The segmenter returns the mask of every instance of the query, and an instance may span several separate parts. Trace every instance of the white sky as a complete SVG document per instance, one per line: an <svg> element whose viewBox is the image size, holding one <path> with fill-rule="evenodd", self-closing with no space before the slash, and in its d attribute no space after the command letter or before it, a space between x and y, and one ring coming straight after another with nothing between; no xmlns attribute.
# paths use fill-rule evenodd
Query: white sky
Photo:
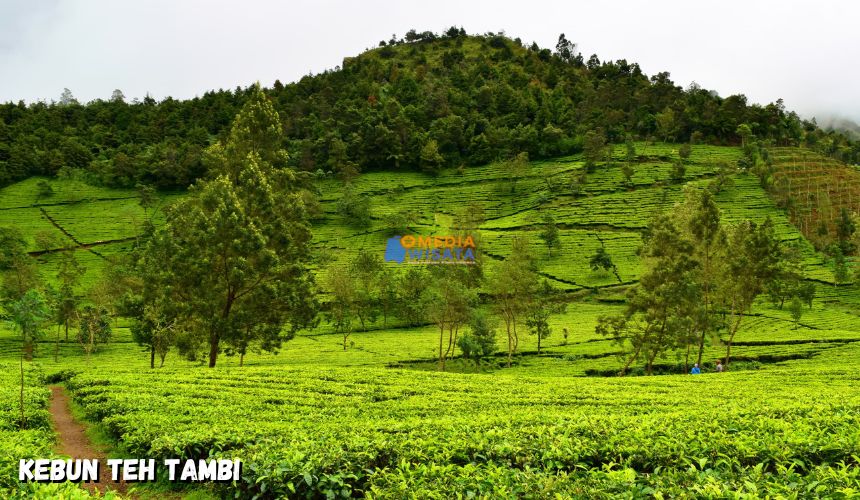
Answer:
<svg viewBox="0 0 860 500"><path fill-rule="evenodd" d="M68 87L80 101L109 97L113 89L120 88L129 99L142 96L189 98L211 89L241 87L257 81L270 86L276 78L285 83L341 64L343 57L355 55L396 33L400 37L409 29L441 31L452 25L463 26L469 34L504 30L509 36L553 48L560 31L577 44L586 58L595 52L601 60L622 58L639 63L648 75L668 70L676 83L685 87L693 81L724 96L744 92L752 102L767 103L783 97L788 108L807 116L833 114L860 121L860 65L860 3L851 1L734 1L506 1L433 0L429 1L365 0L346 1L186 0L0 0L0 101L58 100L63 88Z"/></svg>

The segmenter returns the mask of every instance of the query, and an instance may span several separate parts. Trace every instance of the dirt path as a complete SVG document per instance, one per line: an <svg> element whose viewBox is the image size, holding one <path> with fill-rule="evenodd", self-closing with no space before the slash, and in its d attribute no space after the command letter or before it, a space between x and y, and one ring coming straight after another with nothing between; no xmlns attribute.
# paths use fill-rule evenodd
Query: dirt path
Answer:
<svg viewBox="0 0 860 500"><path fill-rule="evenodd" d="M102 493L108 490L113 490L122 495L126 492L126 483L117 483L111 480L110 468L107 466L105 454L94 447L85 433L84 427L76 421L71 413L68 399L63 388L59 386L50 386L52 397L50 407L50 411L55 428L59 436L59 442L55 450L57 452L75 459L98 459L100 463L99 468L99 480L98 484L88 483L82 483L83 487L92 491L97 490Z"/></svg>

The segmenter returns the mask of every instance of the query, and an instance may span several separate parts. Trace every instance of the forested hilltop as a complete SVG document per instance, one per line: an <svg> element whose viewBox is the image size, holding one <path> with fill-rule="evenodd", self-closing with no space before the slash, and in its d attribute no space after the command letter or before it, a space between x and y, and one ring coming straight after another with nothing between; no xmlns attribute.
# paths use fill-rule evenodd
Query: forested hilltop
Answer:
<svg viewBox="0 0 860 500"><path fill-rule="evenodd" d="M695 85L683 90L664 72L649 77L634 63L584 58L563 34L554 50L527 45L498 33L469 37L463 29L452 28L442 34L408 32L404 38L380 42L379 47L343 61L343 66L284 85L278 81L264 91L271 97L284 125L286 148L295 167L305 171L324 171L349 179L361 171L384 169L437 171L442 168L477 165L525 152L533 159L580 152L589 132L599 141L621 142L628 136L674 142L741 143L738 127L744 123L759 140L783 146L804 145L855 164L860 158L860 145L838 132L828 132L784 109L781 101L764 106L749 104L743 94L724 98ZM0 186L35 175L84 175L90 181L113 187L130 187L142 182L161 188L184 188L208 171L204 148L226 136L231 121L251 92L251 87L212 91L190 100L165 99L159 102L149 97L128 102L119 89L109 99L80 104L67 89L58 102L0 104Z"/></svg>

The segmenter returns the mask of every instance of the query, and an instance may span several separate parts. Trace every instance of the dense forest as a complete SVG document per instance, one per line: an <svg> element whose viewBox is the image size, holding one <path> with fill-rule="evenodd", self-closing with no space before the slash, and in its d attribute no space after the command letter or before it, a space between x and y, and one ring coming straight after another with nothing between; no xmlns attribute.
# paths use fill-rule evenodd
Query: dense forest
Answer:
<svg viewBox="0 0 860 500"><path fill-rule="evenodd" d="M420 169L433 173L442 168L482 164L526 152L532 159L580 152L588 131L596 131L611 142L622 142L627 136L665 141L740 144L739 126L744 123L760 141L777 145L805 145L848 162L860 162L860 145L839 132L827 131L785 109L781 101L763 106L749 103L744 95L722 96L693 84L685 89L675 84L665 72L648 77L635 62L599 60L595 54L586 60L563 34L553 51L496 33L468 37L462 28L452 28L442 34L409 32L404 38L379 42L379 47L343 61L344 65L284 86L280 81L265 89L283 120L285 146L296 169L351 177L362 171L378 169ZM0 186L34 175L85 176L89 181L113 187L129 187L141 183L164 188L184 188L209 170L204 148L216 141L224 140L231 121L251 93L251 87L212 91L188 100L146 98L129 102L119 89L109 99L80 104L67 88L57 102L0 104Z"/></svg>

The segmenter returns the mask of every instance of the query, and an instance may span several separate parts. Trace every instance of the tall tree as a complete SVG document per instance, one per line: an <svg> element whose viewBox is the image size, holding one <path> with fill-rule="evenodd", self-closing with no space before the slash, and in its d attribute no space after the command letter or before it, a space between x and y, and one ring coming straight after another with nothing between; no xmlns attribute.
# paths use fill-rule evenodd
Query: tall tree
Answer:
<svg viewBox="0 0 860 500"><path fill-rule="evenodd" d="M50 314L44 297L37 290L31 289L9 305L7 308L10 319L20 332L21 336L20 383L19 405L20 409L20 428L27 428L24 396L25 380L24 361L32 359L35 344L41 333L43 324L48 319Z"/></svg>
<svg viewBox="0 0 860 500"><path fill-rule="evenodd" d="M542 216L543 228L539 234L539 236L546 246L549 254L552 255L553 249L561 247L560 231L553 216L549 213L547 213Z"/></svg>
<svg viewBox="0 0 860 500"><path fill-rule="evenodd" d="M176 303L182 305L177 317L185 324L193 326L193 334L208 345L209 367L215 367L222 341L243 337L253 328L265 327L272 337L266 346L278 346L281 340L291 338L298 329L314 324L317 306L312 292L313 280L308 268L311 232L301 197L302 178L287 165L288 154L281 149L282 127L279 116L260 87L255 85L248 100L236 118L226 143L213 145L207 152L207 161L214 174L212 179L201 181L191 189L190 196L167 211L165 224L148 243L156 254L166 256L164 267L169 270L165 292L175 295ZM268 304L269 313L263 317L250 313L261 304Z"/></svg>
<svg viewBox="0 0 860 500"><path fill-rule="evenodd" d="M525 323L531 334L536 336L537 340L537 353L541 355L541 341L549 337L552 332L549 322L550 316L563 313L568 305L560 300L559 292L544 278L531 297L526 307L525 318Z"/></svg>
<svg viewBox="0 0 860 500"><path fill-rule="evenodd" d="M725 239L726 243L720 253L720 263L718 292L720 301L729 314L728 323L728 337L725 341L726 345L726 355L724 363L727 368L730 362L732 343L744 317L748 313L757 297L767 289L769 283L778 275L781 256L780 241L776 238L772 221L768 218L760 225L746 221L729 228Z"/></svg>
<svg viewBox="0 0 860 500"><path fill-rule="evenodd" d="M508 346L507 366L511 366L513 354L517 351L519 339L516 326L522 321L528 298L531 297L538 285L538 281L534 263L528 247L528 241L521 237L514 237L512 244L512 250L509 256L495 267L495 271L489 280L488 286L490 293L495 299L495 307L504 322Z"/></svg>
<svg viewBox="0 0 860 500"><path fill-rule="evenodd" d="M65 335L65 341L68 342L70 325L77 317L79 303L79 299L76 290L80 286L80 281L86 270L78 261L72 249L61 252L57 275L57 279L59 286L57 290L57 299L56 316L57 324L63 327ZM57 341L57 350L59 347L59 335Z"/></svg>
<svg viewBox="0 0 860 500"><path fill-rule="evenodd" d="M597 333L611 338L622 347L624 365L621 371L622 376L635 360L642 358L645 362L646 373L652 374L655 360L664 356L674 348L685 347L696 317L696 308L701 296L696 279L699 263L693 259L693 244L671 216L664 214L657 217L649 226L642 253L647 269L640 279L639 284L628 292L628 306L622 315L601 317L596 328Z"/></svg>
<svg viewBox="0 0 860 500"><path fill-rule="evenodd" d="M20 230L14 227L0 227L0 274L3 282L2 293L4 300L16 300L20 298L30 290L37 287L40 281L34 260L27 254L27 243Z"/></svg>
<svg viewBox="0 0 860 500"><path fill-rule="evenodd" d="M585 134L583 148L583 154L585 161L585 168L586 172L593 172L597 162L605 158L606 150L606 136L603 130L590 130Z"/></svg>
<svg viewBox="0 0 860 500"><path fill-rule="evenodd" d="M440 371L445 371L447 357L452 354L453 347L457 345L457 337L460 327L467 322L471 314L471 309L476 300L476 293L459 280L455 279L435 279L429 289L427 299L427 318L439 328L439 340L438 359ZM447 346L445 344L445 333L448 337Z"/></svg>
<svg viewBox="0 0 860 500"><path fill-rule="evenodd" d="M99 344L105 344L111 339L112 331L110 324L110 316L106 308L87 305L78 313L78 321L79 325L77 339L86 354L87 361L89 361L91 355L96 349Z"/></svg>
<svg viewBox="0 0 860 500"><path fill-rule="evenodd" d="M382 258L378 253L362 248L350 263L350 275L355 280L353 303L354 311L363 331L367 329L368 323L375 321L380 312L378 278L384 267Z"/></svg>
<svg viewBox="0 0 860 500"><path fill-rule="evenodd" d="M697 362L701 365L706 337L712 332L714 324L712 305L715 289L717 285L718 267L717 257L721 242L720 212L713 195L709 190L699 190L689 189L686 193L684 205L679 207L678 214L686 225L685 229L693 246L692 257L700 264L696 269L696 281L701 287L701 314L698 319L697 327L699 331Z"/></svg>

